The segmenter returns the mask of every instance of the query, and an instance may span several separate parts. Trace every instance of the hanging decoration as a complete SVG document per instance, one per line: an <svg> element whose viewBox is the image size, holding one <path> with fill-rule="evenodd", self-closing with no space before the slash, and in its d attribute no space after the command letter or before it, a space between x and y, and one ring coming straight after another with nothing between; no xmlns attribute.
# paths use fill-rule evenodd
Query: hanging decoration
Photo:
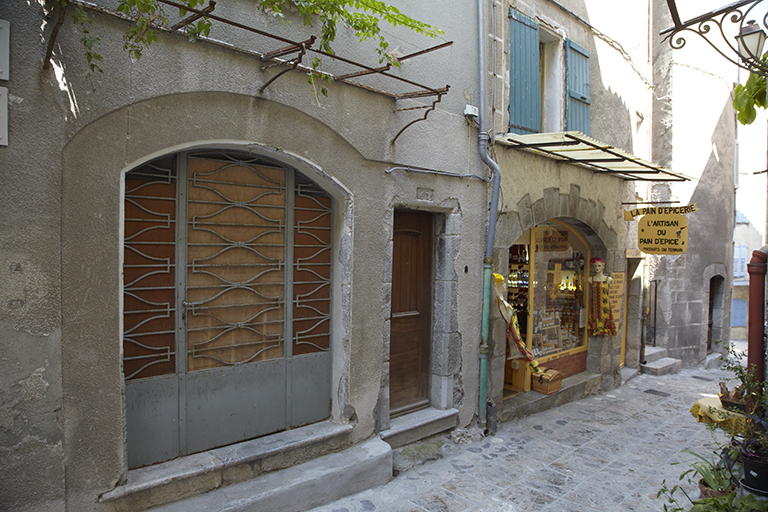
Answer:
<svg viewBox="0 0 768 512"><path fill-rule="evenodd" d="M535 374L542 372L533 354L527 348L525 343L522 339L516 310L506 301L507 289L505 277L497 273L493 273L494 283L494 288L496 295L498 308L501 315L504 319L507 326L507 339L515 344L525 360Z"/></svg>

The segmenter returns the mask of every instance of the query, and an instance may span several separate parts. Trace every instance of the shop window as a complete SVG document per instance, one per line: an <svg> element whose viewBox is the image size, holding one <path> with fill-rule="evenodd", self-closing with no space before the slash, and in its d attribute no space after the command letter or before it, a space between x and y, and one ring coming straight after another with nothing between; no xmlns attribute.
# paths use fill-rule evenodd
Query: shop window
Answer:
<svg viewBox="0 0 768 512"><path fill-rule="evenodd" d="M566 224L553 220L539 225L525 234L509 249L508 300L517 312L521 337L527 347L541 364L568 357L587 349L587 296L590 252L584 240ZM505 372L505 388L510 391L529 391L530 372L514 342L508 342L507 365ZM574 373L583 372L574 366Z"/></svg>
<svg viewBox="0 0 768 512"><path fill-rule="evenodd" d="M538 22L510 8L510 75L509 132L523 135L537 133L562 131L562 113L565 108L566 129L590 135L589 52L571 40L565 40L565 69L563 69L563 40L553 33L541 28ZM564 96L562 86L564 82L567 87ZM565 106L562 100L565 95Z"/></svg>

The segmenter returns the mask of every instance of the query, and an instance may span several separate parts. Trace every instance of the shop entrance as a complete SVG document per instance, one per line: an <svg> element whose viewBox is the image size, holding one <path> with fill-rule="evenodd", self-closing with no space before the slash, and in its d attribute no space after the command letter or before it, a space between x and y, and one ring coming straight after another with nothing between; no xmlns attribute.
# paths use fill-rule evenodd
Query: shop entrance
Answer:
<svg viewBox="0 0 768 512"><path fill-rule="evenodd" d="M585 241L572 227L558 220L550 220L535 227L524 234L509 249L507 289L509 303L515 308L520 326L521 340L541 365L562 371L566 377L584 371L586 367L588 285L590 251ZM504 398L531 390L531 372L515 342L508 335L504 385Z"/></svg>
<svg viewBox="0 0 768 512"><path fill-rule="evenodd" d="M429 391L431 328L432 238L433 217L430 213L410 211L395 211L394 217L390 347L390 415L394 417L429 406Z"/></svg>

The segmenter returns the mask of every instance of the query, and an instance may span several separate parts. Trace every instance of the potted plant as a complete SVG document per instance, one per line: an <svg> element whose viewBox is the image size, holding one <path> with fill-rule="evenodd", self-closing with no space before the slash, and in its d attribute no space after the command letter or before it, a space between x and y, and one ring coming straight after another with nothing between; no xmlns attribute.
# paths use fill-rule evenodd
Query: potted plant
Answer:
<svg viewBox="0 0 768 512"><path fill-rule="evenodd" d="M738 447L744 467L744 479L741 484L748 491L768 495L768 395L765 388L765 382L755 376L754 368L746 368L741 363L743 355L737 352L731 346L727 358L723 358L723 368L735 374L735 379L739 381L738 387L742 390L745 407L745 416L742 436L736 438L734 445Z"/></svg>
<svg viewBox="0 0 768 512"><path fill-rule="evenodd" d="M683 491L676 485L671 488L666 487L666 481L663 481L661 490L657 493L657 497L666 496L666 501L663 506L664 512L768 512L768 501L759 501L751 494L746 494L736 499L736 491L720 496L714 496L696 500L692 500L686 495L691 504L691 508L684 508L677 500L675 493L679 490Z"/></svg>
<svg viewBox="0 0 768 512"><path fill-rule="evenodd" d="M680 480L689 475L689 482L692 482L691 477L699 476L698 484L702 497L706 498L725 495L735 491L738 480L733 476L733 449L729 447L724 447L720 452L716 452L708 459L701 455L690 450L683 450L683 452L693 456L697 459L689 465L691 467L680 476Z"/></svg>

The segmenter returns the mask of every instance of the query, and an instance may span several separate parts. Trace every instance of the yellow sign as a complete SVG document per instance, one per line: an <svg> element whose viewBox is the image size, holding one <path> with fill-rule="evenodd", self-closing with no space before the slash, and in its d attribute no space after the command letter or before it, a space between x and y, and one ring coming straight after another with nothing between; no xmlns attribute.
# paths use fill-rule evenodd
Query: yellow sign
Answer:
<svg viewBox="0 0 768 512"><path fill-rule="evenodd" d="M638 247L640 251L650 254L675 255L685 253L688 247L688 219L681 214L646 214L639 220L638 229Z"/></svg>
<svg viewBox="0 0 768 512"><path fill-rule="evenodd" d="M624 211L624 221L632 221L636 217L646 215L660 215L673 214L680 215L698 211L696 207L697 203L694 203L686 206L672 207L654 207L640 208L628 211Z"/></svg>

